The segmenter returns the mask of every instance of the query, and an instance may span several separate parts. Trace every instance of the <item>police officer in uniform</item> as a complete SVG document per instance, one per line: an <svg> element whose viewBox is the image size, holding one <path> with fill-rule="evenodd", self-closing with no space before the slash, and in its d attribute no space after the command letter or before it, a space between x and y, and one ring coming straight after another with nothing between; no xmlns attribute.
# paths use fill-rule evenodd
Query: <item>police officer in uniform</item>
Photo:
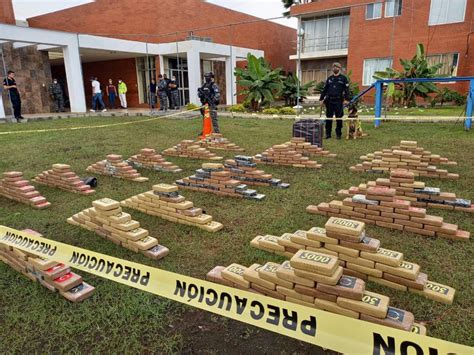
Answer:
<svg viewBox="0 0 474 355"><path fill-rule="evenodd" d="M175 110L179 109L180 104L179 99L179 92L178 83L175 76L173 75L168 85L169 91L170 89L171 99L171 109L175 109Z"/></svg>
<svg viewBox="0 0 474 355"><path fill-rule="evenodd" d="M323 101L326 107L326 117L328 118L326 121L326 139L331 138L332 128L332 117L342 118L344 114L343 106L344 100L350 101L349 92L349 82L346 76L341 74L341 63L334 63L332 69L334 74L327 78L324 89L321 93L320 101ZM343 121L340 119L336 121L336 135L337 139L341 139L342 135Z"/></svg>
<svg viewBox="0 0 474 355"><path fill-rule="evenodd" d="M49 88L49 92L55 104L55 108L56 112L60 112L58 111L64 112L64 100L63 91L61 86L58 82L57 79L54 78L52 83Z"/></svg>
<svg viewBox="0 0 474 355"><path fill-rule="evenodd" d="M160 107L160 111L167 111L168 107L168 103L167 88L168 85L162 74L159 74L158 77L157 90L157 94L159 99Z"/></svg>
<svg viewBox="0 0 474 355"><path fill-rule="evenodd" d="M16 119L18 123L23 117L21 114L21 103L20 94L17 88L15 77L15 72L10 70L7 75L3 82L3 86L4 90L8 90L8 94L13 107L15 120Z"/></svg>
<svg viewBox="0 0 474 355"><path fill-rule="evenodd" d="M198 89L198 95L203 105L207 103L209 105L213 128L213 133L220 133L217 116L217 105L219 104L220 96L220 91L218 85L214 81L214 74L211 72L204 74L205 81L202 87Z"/></svg>

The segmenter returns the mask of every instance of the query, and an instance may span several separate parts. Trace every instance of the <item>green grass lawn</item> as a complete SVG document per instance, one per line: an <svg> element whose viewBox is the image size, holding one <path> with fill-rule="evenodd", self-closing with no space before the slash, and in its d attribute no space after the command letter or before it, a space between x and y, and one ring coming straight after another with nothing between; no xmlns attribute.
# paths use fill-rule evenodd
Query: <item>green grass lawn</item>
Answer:
<svg viewBox="0 0 474 355"><path fill-rule="evenodd" d="M305 206L337 198L337 191L376 178L373 174L350 173L349 167L359 162L358 156L397 144L402 139L417 140L425 149L457 161L459 165L449 170L461 175L459 181L425 180L429 186L436 186L447 192L454 192L460 197L474 200L474 140L471 132L465 132L459 124L384 123L377 131L367 124L363 128L371 135L365 139L354 141L328 141L326 148L339 155L336 159L320 158L323 168L319 171L291 168L261 166L264 170L292 185L288 190L257 188L268 197L262 202L218 197L212 194L183 191L183 195L225 225L224 231L211 234L189 226L179 225L132 210L126 210L170 250L170 255L163 260L155 261L115 245L86 230L67 224L65 219L90 206L94 199L105 197L120 200L151 189L152 184L161 182L170 183L179 178L190 175L203 161L169 158L185 170L181 174L161 173L141 170L142 174L150 178L148 183L141 184L100 176L96 195L85 197L42 186L37 188L52 204L50 209L39 211L0 197L0 224L19 229L32 228L55 240L125 259L200 278L216 265L227 265L235 261L244 265L284 260L279 257L251 248L248 242L258 234L281 234L323 225L326 218L305 213ZM0 262L0 353L63 352L166 352L223 352L228 348L250 343L257 352L310 352L312 347L285 338L204 313L170 301L81 272L85 280L97 288L94 297L79 304L72 304L27 279ZM122 154L125 159L146 146L160 151L186 139L194 138L200 130L201 120L159 120L139 124L98 129L15 135L0 135L0 171L22 170L29 179L56 163L67 163L81 176L86 176L85 168L110 153ZM369 226L368 235L382 240L382 246L403 252L406 260L418 263L431 280L452 286L457 290L453 306L447 306L412 294L393 290L369 283L367 289L391 296L391 305L414 312L416 319L427 323L429 335L459 343L474 345L472 326L474 319L472 306L474 299L472 280L474 248L471 241L466 243L430 238ZM272 145L290 140L292 121L285 120L221 119L221 128L227 138L246 149L248 154L260 153ZM121 122L136 118L83 118L0 126L0 131L55 128ZM432 214L442 216L450 223L458 223L462 229L474 232L473 215L431 209ZM229 151L224 157L233 157Z"/></svg>

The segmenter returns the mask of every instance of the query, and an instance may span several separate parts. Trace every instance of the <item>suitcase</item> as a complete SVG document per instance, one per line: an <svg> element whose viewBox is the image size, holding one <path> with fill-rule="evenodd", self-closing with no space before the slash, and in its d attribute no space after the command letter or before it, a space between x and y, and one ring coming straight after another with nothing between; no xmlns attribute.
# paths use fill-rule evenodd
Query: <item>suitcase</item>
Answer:
<svg viewBox="0 0 474 355"><path fill-rule="evenodd" d="M293 124L293 137L299 138L304 137L306 141L321 148L322 148L323 137L324 123L323 125L324 120L306 119L301 120L297 121Z"/></svg>

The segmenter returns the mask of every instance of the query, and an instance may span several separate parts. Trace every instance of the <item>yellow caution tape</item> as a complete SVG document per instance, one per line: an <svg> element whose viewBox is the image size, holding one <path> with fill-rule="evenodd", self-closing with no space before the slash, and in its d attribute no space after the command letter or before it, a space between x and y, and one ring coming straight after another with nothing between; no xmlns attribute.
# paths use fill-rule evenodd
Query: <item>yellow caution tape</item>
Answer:
<svg viewBox="0 0 474 355"><path fill-rule="evenodd" d="M26 251L42 257L64 263L72 267L107 279L210 312L246 323L283 335L326 348L343 353L372 354L424 354L428 355L455 354L474 354L474 348L375 324L268 297L261 295L162 270L117 258L36 236L0 225L0 243Z"/></svg>
<svg viewBox="0 0 474 355"><path fill-rule="evenodd" d="M160 119L173 117L186 113L196 111L201 109L202 107L192 109L178 112L167 115L159 116L146 119L115 123L109 124L84 126L70 127L54 128L50 129L28 130L8 131L0 132L0 135L16 134L35 133L53 132L70 131L88 129L93 129L114 127L119 126L130 125L140 123L148 122Z"/></svg>

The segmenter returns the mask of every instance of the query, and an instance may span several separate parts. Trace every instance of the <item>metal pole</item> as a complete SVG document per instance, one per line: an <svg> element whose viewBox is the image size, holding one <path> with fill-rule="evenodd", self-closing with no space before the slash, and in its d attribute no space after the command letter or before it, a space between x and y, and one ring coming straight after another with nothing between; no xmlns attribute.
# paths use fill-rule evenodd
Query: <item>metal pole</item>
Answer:
<svg viewBox="0 0 474 355"><path fill-rule="evenodd" d="M472 117L474 106L474 79L470 79L470 85L469 92L467 98L466 117L465 124L465 128L466 130L470 130L472 126Z"/></svg>
<svg viewBox="0 0 474 355"><path fill-rule="evenodd" d="M231 109L234 105L234 94L233 90L234 80L234 72L235 68L233 66L233 37L232 26L231 24L229 28L230 36L230 54L231 72L231 81L229 84L231 85L230 89L231 93ZM231 117L234 118L234 114L232 109L231 112Z"/></svg>
<svg viewBox="0 0 474 355"><path fill-rule="evenodd" d="M380 125L380 120L382 108L383 98L383 84L380 80L375 83L376 92L375 105L375 116L376 120L373 122L375 122L375 126L377 129Z"/></svg>
<svg viewBox="0 0 474 355"><path fill-rule="evenodd" d="M297 79L297 102L295 107L297 114L298 119L299 117L301 112L300 99L300 92L301 70L301 49L302 45L301 41L302 39L303 33L301 25L301 18L298 19L297 40L297 52L298 56L297 65L297 71L296 75Z"/></svg>

